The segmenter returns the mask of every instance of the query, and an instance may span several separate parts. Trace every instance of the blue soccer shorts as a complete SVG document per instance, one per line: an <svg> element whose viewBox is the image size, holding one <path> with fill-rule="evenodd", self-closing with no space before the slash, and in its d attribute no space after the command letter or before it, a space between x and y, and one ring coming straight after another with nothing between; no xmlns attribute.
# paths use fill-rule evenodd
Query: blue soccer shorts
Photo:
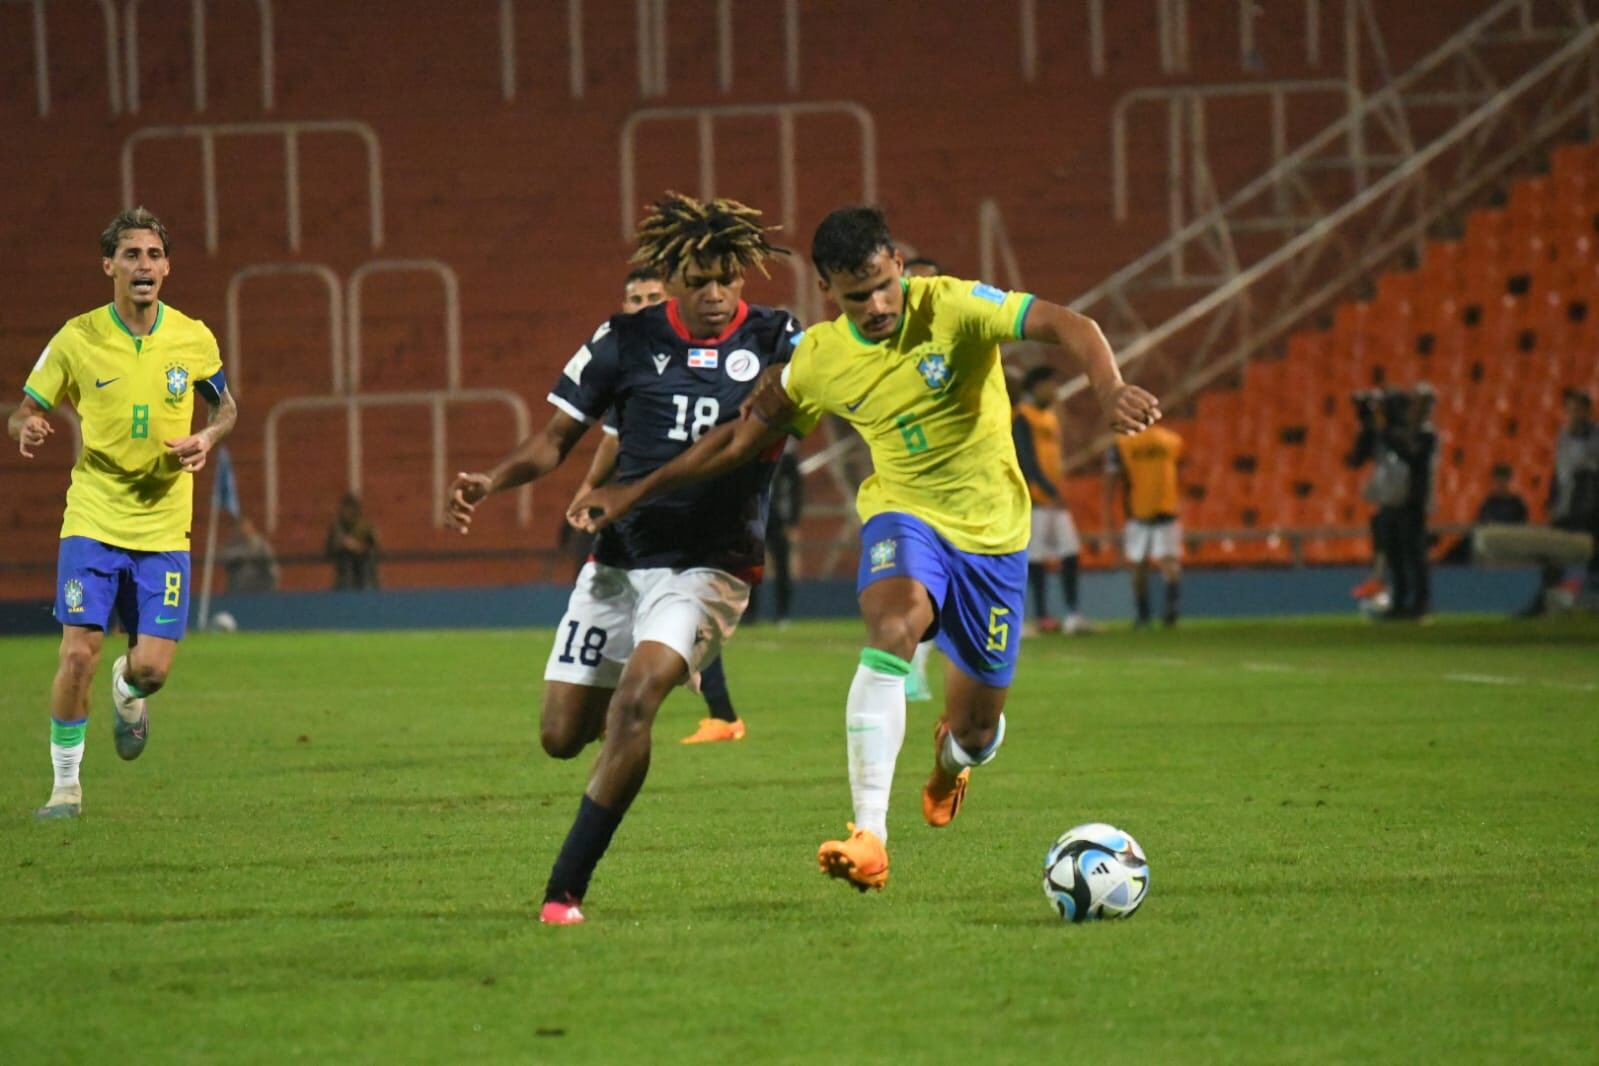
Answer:
<svg viewBox="0 0 1599 1066"><path fill-rule="evenodd" d="M167 552L138 551L112 546L88 537L70 536L60 540L55 618L64 625L108 628L113 609L130 635L148 635L178 641L185 636L189 605L190 557L187 551Z"/></svg>
<svg viewBox="0 0 1599 1066"><path fill-rule="evenodd" d="M877 581L893 577L911 577L926 588L935 606L935 628L938 647L964 672L981 684L1001 689L1010 686L1018 663L1026 584L1026 551L995 555L965 552L957 549L927 523L905 513L891 512L873 516L861 530L862 549L857 580L858 594Z"/></svg>

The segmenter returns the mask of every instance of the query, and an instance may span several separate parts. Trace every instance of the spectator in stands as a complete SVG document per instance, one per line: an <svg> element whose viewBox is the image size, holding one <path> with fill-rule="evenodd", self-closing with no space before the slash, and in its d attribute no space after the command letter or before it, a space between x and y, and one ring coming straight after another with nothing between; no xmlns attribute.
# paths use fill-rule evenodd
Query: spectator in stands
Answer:
<svg viewBox="0 0 1599 1066"><path fill-rule="evenodd" d="M271 545L249 518L240 516L236 523L234 532L222 550L221 559L227 579L228 594L243 595L273 592L278 588L279 568Z"/></svg>
<svg viewBox="0 0 1599 1066"><path fill-rule="evenodd" d="M1489 494L1481 504L1475 520L1477 524L1525 524L1529 519L1529 510L1525 501L1511 486L1513 473L1509 465L1496 465L1492 471L1492 486Z"/></svg>
<svg viewBox="0 0 1599 1066"><path fill-rule="evenodd" d="M1060 424L1053 409L1055 372L1051 366L1039 365L1024 373L1020 397L1013 407L1013 434L1018 460L1032 499L1031 537L1028 548L1028 579L1035 603L1035 615L1039 632L1059 632L1062 623L1050 615L1047 606L1047 571L1060 571L1066 611L1065 630L1073 635L1090 631L1078 608L1080 538L1063 493Z"/></svg>
<svg viewBox="0 0 1599 1066"><path fill-rule="evenodd" d="M1592 418L1592 399L1585 393L1572 389L1565 392L1564 403L1567 423L1556 441L1554 469L1550 482L1548 509L1550 524L1558 529L1591 534L1599 545L1599 430ZM1544 567L1539 595L1523 614L1531 616L1541 614L1546 610L1548 593L1559 583L1563 575L1562 567L1551 564ZM1599 582L1599 549L1590 556L1587 568L1587 583L1592 586Z"/></svg>
<svg viewBox="0 0 1599 1066"><path fill-rule="evenodd" d="M334 589L339 590L377 589L378 585L378 540L373 526L365 519L361 498L348 492L340 501L335 518L328 531L325 551L334 568Z"/></svg>
<svg viewBox="0 0 1599 1066"><path fill-rule="evenodd" d="M1513 473L1511 467L1501 464L1492 468L1492 488L1480 505L1474 521L1474 526L1497 525L1520 525L1529 522L1529 510L1523 497L1511 488ZM1469 533L1455 542L1441 562L1458 565L1470 562L1473 550L1472 537Z"/></svg>
<svg viewBox="0 0 1599 1066"><path fill-rule="evenodd" d="M775 619L780 626L787 624L791 605L793 585L791 569L792 543L790 532L798 523L803 509L803 484L797 456L798 440L790 440L781 455L772 482L766 529L767 552L773 567L773 584L775 596ZM751 588L745 620L750 623L758 622L761 583Z"/></svg>

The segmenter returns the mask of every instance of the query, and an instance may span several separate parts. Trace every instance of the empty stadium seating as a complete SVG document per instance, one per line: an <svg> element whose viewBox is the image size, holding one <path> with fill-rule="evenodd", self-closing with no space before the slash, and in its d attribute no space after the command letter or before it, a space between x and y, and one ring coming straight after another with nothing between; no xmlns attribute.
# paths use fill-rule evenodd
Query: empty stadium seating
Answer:
<svg viewBox="0 0 1599 1066"><path fill-rule="evenodd" d="M461 388L509 388L535 409L574 345L610 310L626 254L619 134L641 110L753 102L857 102L872 119L876 156L865 160L856 124L833 113L796 118L793 144L799 163L788 242L801 251L814 221L835 204L875 191L905 239L961 275L977 272L979 203L998 201L1029 288L1064 299L1150 246L1165 230L1158 212L1136 211L1125 225L1110 220L1109 114L1116 99L1143 85L1240 78L1235 34L1196 31L1189 70L1164 72L1154 46L1155 4L1111 4L1106 70L1090 70L1084 4L1039 5L1036 77L1023 79L1016 5L804 2L792 66L777 4L734 4L732 66L721 71L714 0L675 1L661 43L662 66L645 88L631 0L587 0L581 49L574 51L564 4L519 4L509 41L493 0L339 5L273 0L275 47L264 48L257 3L218 0L208 5L208 69L202 81L193 70L188 5L144 5L139 16L137 114L122 72L109 67L104 5L49 0L49 108L43 114L29 63L0 67L0 122L27 165L14 169L5 232L23 253L1 329L11 390L60 321L105 300L93 238L121 202L124 153L134 166L133 195L163 215L175 233L171 302L211 324L228 352L226 288L238 270L263 263L321 264L342 283L371 259L442 259L460 276ZM489 507L468 541L434 526L432 429L423 411L396 409L362 415L362 487L401 584L472 583L543 577L586 452L538 489L530 526L509 505ZM240 311L243 419L231 442L247 511L265 509L264 418L285 399L337 392L330 368L330 306L309 273L250 281ZM698 192L708 170L716 189L780 212L785 204L781 126L767 118L717 119L714 161L701 158L695 120L640 127L637 197L671 185ZM283 511L273 538L295 588L327 582L317 553L346 473L350 435L342 413L282 416ZM364 391L438 390L446 339L429 279L394 275L370 284L362 323ZM8 449L1 459L0 597L48 594L68 453L58 445L29 465ZM1544 195L1520 194L1490 236L1525 257L1539 293L1594 282L1594 244L1513 244L1533 220L1577 219L1595 184L1569 165L1555 167ZM1254 28L1264 67L1246 76L1309 77L1340 70L1332 5L1324 5L1321 55L1306 56L1302 8L1261 17ZM125 147L142 128L339 121L369 126L380 151L381 225L375 232L368 148L357 138L309 131L292 143L277 134L218 139L211 156L193 134ZM1223 491L1196 503L1205 522L1241 525L1229 493L1289 494L1298 516L1324 519L1325 494L1296 495L1305 482L1258 458L1253 471L1230 466ZM485 408L451 408L446 469L483 467L506 449L511 416ZM1380 5L1397 66L1447 34L1460 19L1444 5ZM1218 174L1247 175L1260 165L1260 144L1234 139L1218 147ZM1543 304L1530 321L1540 336L1592 335L1593 326ZM1134 141L1133 193L1160 188L1165 164ZM1194 26L1237 25L1234 0L1193 0ZM17 42L32 40L28 5L0 5L0 25ZM1332 422L1305 409L1308 455L1333 442ZM1217 442L1251 455L1284 428L1256 418L1249 441ZM791 301L796 278L751 282L751 298ZM1285 369L1282 382L1348 391L1348 382ZM1438 348L1470 340L1464 328L1439 321ZM1099 512L1097 483L1083 497L1088 516ZM818 477L818 503L841 503ZM196 531L208 518L203 475ZM1461 254L1450 269L1460 275L1477 260ZM1384 364L1362 353L1359 373ZM1278 520L1257 506L1256 524ZM213 206L215 250L206 246Z"/></svg>
<svg viewBox="0 0 1599 1066"><path fill-rule="evenodd" d="M1329 330L1295 333L1281 358L1250 364L1239 388L1215 388L1200 394L1188 440L1190 504L1184 520L1190 531L1240 531L1262 536L1195 539L1192 558L1209 563L1289 562L1294 556L1290 542L1264 534L1324 527L1362 528L1371 510L1358 491L1369 471L1351 469L1342 461L1356 434L1350 396L1358 390L1428 382L1438 394L1433 420L1440 434L1433 522L1469 524L1487 491L1493 466L1508 465L1537 518L1542 515L1567 388L1599 393L1599 266L1599 143L1565 145L1554 152L1548 174L1524 179L1510 189L1504 207L1481 210L1467 218L1462 239L1430 244L1417 271L1382 276L1372 300L1337 306ZM1357 562L1369 557L1369 541L1356 535L1307 539L1302 558L1310 562Z"/></svg>

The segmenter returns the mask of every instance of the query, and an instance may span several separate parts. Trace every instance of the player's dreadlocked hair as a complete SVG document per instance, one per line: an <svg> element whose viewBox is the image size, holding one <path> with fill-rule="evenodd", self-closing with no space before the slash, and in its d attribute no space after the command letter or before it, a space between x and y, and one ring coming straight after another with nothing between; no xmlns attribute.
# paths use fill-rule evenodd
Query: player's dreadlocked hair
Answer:
<svg viewBox="0 0 1599 1066"><path fill-rule="evenodd" d="M649 206L636 231L638 247L631 261L656 267L669 279L692 262L727 264L736 262L742 270L757 265L768 278L764 260L775 255L789 255L789 250L771 245L766 235L780 228L760 226L761 211L724 197L704 203L690 196L670 191Z"/></svg>

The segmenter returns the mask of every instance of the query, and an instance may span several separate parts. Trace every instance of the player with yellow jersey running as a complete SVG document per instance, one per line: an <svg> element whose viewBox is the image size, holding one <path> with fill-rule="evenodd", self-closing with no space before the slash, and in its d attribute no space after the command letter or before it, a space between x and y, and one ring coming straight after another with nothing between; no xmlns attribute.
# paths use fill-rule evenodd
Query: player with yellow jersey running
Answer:
<svg viewBox="0 0 1599 1066"><path fill-rule="evenodd" d="M935 729L935 764L923 792L923 818L935 828L949 824L962 804L971 769L993 759L1004 737L1004 703L1017 664L1024 604L1031 499L1014 448L999 342L1023 339L1062 347L1082 362L1114 429L1134 433L1160 418L1156 397L1122 381L1110 348L1095 322L1056 304L951 277L909 278L880 210L849 206L829 214L816 231L810 252L824 293L840 307L842 317L809 329L782 375L767 374L750 402L751 417L722 427L645 479L597 490L574 505L573 518L597 528L614 521L643 499L720 473L756 457L788 431L804 436L828 412L849 420L870 446L875 471L856 497L863 527L857 589L868 636L846 702L848 764L855 818L847 838L825 842L817 852L820 868L861 890L884 888L888 878L887 815L894 766L905 734L905 680L917 642L933 635L948 658L945 713Z"/></svg>
<svg viewBox="0 0 1599 1066"><path fill-rule="evenodd" d="M68 321L47 345L24 384L24 400L8 420L8 430L26 459L54 433L46 414L65 400L74 405L81 423L83 448L73 468L61 533L55 613L64 630L51 699L52 795L38 818L76 817L82 804L79 776L93 681L113 610L128 633L128 653L116 660L112 671L113 735L117 755L128 761L141 755L149 735L146 699L165 684L188 618L193 475L205 466L207 454L234 426L238 410L224 378L217 342L206 326L158 300L170 268L168 232L154 215L142 207L119 214L101 235L102 268L113 284L113 302ZM211 410L208 426L191 434L195 392L204 396Z"/></svg>

